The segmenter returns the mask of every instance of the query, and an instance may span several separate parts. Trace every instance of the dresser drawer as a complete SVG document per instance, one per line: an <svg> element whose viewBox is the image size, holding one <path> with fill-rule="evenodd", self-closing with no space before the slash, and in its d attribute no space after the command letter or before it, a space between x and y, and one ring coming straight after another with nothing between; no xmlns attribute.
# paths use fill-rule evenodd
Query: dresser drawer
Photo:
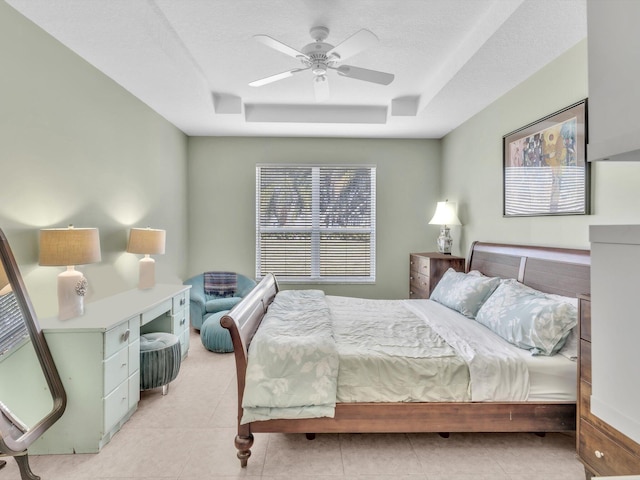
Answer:
<svg viewBox="0 0 640 480"><path fill-rule="evenodd" d="M129 349L125 347L107 359L104 363L104 395L107 395L122 382L126 380L129 375Z"/></svg>
<svg viewBox="0 0 640 480"><path fill-rule="evenodd" d="M640 457L635 455L623 448L617 443L595 428L585 420L581 421L578 445L579 455L587 464L589 464L598 475L625 475L640 474Z"/></svg>
<svg viewBox="0 0 640 480"><path fill-rule="evenodd" d="M125 416L129 409L129 403L128 399L129 389L129 381L124 381L112 392L103 399L104 411L104 429L103 433L107 432Z"/></svg>

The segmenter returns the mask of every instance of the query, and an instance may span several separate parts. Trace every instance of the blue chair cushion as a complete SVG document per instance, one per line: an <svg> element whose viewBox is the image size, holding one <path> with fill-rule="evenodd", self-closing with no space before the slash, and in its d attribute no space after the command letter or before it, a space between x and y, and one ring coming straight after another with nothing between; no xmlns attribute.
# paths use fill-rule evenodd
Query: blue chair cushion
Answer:
<svg viewBox="0 0 640 480"><path fill-rule="evenodd" d="M243 299L240 297L221 297L213 299L207 301L205 305L206 312L210 313L214 313L225 310L228 311Z"/></svg>
<svg viewBox="0 0 640 480"><path fill-rule="evenodd" d="M220 325L220 319L229 311L227 310L211 314L204 322L200 331L200 337L203 345L207 350L218 353L226 353L233 352L233 347L229 331Z"/></svg>

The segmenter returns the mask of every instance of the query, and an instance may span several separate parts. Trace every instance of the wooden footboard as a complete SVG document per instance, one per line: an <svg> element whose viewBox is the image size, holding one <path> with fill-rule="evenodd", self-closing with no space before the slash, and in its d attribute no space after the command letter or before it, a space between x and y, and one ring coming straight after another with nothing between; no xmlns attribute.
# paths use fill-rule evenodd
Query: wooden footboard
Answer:
<svg viewBox="0 0 640 480"><path fill-rule="evenodd" d="M470 432L554 432L575 430L576 420L575 402L429 403L337 403L334 418L323 418L262 421L241 425L243 396L245 385L248 347L279 287L274 275L267 275L237 306L221 319L221 324L230 331L236 363L238 391L238 431L235 441L242 467L246 466L253 442L253 432L312 433ZM470 250L467 269L479 270L487 275L514 278L539 290L571 296L589 292L589 251L580 250L493 244L475 242Z"/></svg>

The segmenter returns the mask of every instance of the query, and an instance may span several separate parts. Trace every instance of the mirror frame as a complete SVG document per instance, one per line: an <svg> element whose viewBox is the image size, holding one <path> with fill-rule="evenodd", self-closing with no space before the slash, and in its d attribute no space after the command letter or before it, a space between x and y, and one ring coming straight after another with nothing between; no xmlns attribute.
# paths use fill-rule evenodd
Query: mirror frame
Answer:
<svg viewBox="0 0 640 480"><path fill-rule="evenodd" d="M32 427L28 428L0 401L0 451L9 455L16 455L21 454L54 423L63 415L67 401L65 390L44 335L37 320L34 309L7 239L0 228L0 260L24 318L31 340L50 391L53 402L52 410Z"/></svg>

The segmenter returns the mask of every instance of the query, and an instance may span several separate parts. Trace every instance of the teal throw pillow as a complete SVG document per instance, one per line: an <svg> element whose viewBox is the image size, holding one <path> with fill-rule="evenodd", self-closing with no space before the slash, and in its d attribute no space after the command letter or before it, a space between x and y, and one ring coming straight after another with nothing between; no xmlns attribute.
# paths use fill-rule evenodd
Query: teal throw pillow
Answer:
<svg viewBox="0 0 640 480"><path fill-rule="evenodd" d="M448 307L470 318L474 318L482 305L486 300L499 285L500 279L496 277L487 277L462 273L450 268L445 273L434 289L430 299Z"/></svg>

